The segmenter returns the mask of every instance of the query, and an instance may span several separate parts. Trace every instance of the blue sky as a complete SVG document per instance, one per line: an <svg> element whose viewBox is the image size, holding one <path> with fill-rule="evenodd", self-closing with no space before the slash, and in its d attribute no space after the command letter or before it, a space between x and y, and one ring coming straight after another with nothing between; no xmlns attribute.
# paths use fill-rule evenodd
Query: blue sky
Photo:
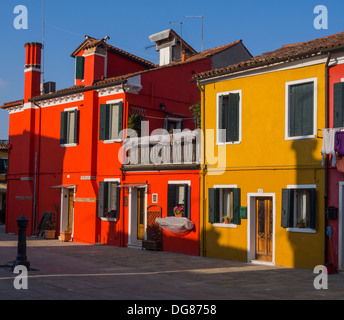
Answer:
<svg viewBox="0 0 344 320"><path fill-rule="evenodd" d="M180 24L170 24L170 22L182 22L182 37L197 50L201 51L201 18L185 18L185 16L204 16L203 48L208 49L241 39L251 53L255 55L274 50L286 44L309 40L344 31L344 1L332 0L276 1L258 0L176 0L172 1L158 0L128 0L124 1L110 0L89 1L85 0L61 1L45 0L45 80L57 82L57 90L73 85L74 69L74 59L69 56L83 40L85 35L101 38L110 36L108 43L153 62L157 64L158 56L154 48L145 49L152 44L148 37L157 32L171 28L180 34ZM42 0L0 0L0 32L2 40L0 54L0 104L23 98L24 84L24 67L25 51L24 46L25 42L42 41ZM316 16L313 12L315 5L325 5L328 10L328 30L316 30L312 24ZM25 5L28 10L28 30L15 30L13 23L16 16L13 11L17 5ZM8 112L0 109L0 140L8 137Z"/></svg>

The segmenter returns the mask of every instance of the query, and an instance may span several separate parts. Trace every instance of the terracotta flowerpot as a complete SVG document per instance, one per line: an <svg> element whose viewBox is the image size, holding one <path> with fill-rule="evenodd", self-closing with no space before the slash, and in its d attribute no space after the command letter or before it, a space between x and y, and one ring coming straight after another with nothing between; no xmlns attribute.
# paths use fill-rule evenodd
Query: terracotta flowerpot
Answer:
<svg viewBox="0 0 344 320"><path fill-rule="evenodd" d="M45 229L44 234L45 239L55 239L55 235L56 231L54 230L46 230Z"/></svg>
<svg viewBox="0 0 344 320"><path fill-rule="evenodd" d="M224 219L224 223L227 224L231 223L230 222L230 220L228 219Z"/></svg>
<svg viewBox="0 0 344 320"><path fill-rule="evenodd" d="M183 217L183 214L181 213L177 213L176 212L175 217L179 217L179 218Z"/></svg>
<svg viewBox="0 0 344 320"><path fill-rule="evenodd" d="M305 228L305 224L303 222L299 222L298 224L298 228Z"/></svg>
<svg viewBox="0 0 344 320"><path fill-rule="evenodd" d="M63 242L67 242L71 241L71 237L72 233L70 232L61 232L60 236L60 240Z"/></svg>

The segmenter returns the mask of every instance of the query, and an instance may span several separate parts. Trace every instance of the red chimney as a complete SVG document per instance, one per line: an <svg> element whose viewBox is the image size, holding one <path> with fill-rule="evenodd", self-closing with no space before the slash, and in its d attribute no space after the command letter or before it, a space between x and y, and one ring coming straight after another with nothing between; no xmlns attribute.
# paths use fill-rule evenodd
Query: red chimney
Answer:
<svg viewBox="0 0 344 320"><path fill-rule="evenodd" d="M40 95L41 73L41 52L42 44L34 42L25 44L26 51L25 68L24 73L25 71L24 95L24 103L27 103L30 98Z"/></svg>

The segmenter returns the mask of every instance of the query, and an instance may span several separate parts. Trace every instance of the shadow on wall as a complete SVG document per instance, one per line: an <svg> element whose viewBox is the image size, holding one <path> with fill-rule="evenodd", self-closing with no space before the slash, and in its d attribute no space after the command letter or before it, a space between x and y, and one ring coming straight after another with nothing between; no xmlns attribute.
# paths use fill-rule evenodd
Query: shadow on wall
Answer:
<svg viewBox="0 0 344 320"><path fill-rule="evenodd" d="M57 212L55 230L60 230L60 224L61 189L52 189L52 187L63 185L63 163L65 155L65 148L60 147L60 140L42 136L34 135L27 131L20 135L11 135L9 138L9 161L7 177L7 197L6 220L6 233L13 233L17 234L17 224L16 220L19 216L24 215L30 220L26 235L31 236L36 232L38 224L43 215L44 211Z"/></svg>
<svg viewBox="0 0 344 320"><path fill-rule="evenodd" d="M294 150L296 159L296 178L295 176L296 185L315 185L316 189L311 188L305 189L293 189L291 192L291 199L290 207L291 211L290 222L290 227L296 228L297 232L291 231L287 232L289 241L292 247L294 266L297 267L312 269L317 265L323 264L325 255L324 249L325 237L325 225L324 188L325 182L324 167L321 167L320 153L318 158L314 157L314 153L318 148L320 141L313 139L305 139L301 140L294 140L292 143L292 149ZM310 230L316 230L316 232L306 233ZM298 224L304 222L304 226Z"/></svg>

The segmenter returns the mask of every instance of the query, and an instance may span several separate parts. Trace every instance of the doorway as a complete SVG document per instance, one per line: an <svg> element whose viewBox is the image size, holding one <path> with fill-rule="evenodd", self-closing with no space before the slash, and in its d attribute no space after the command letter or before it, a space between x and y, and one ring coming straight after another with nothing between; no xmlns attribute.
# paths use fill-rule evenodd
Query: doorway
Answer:
<svg viewBox="0 0 344 320"><path fill-rule="evenodd" d="M129 191L129 225L128 246L142 248L142 240L145 240L146 234L146 187L132 187Z"/></svg>
<svg viewBox="0 0 344 320"><path fill-rule="evenodd" d="M272 236L273 234L272 229L273 225L272 206L272 198L256 198L256 246L255 255L257 260L263 261L267 261L272 262Z"/></svg>
<svg viewBox="0 0 344 320"><path fill-rule="evenodd" d="M60 232L71 232L73 235L74 225L74 199L75 189L73 188L62 188L61 193L61 215L60 228Z"/></svg>
<svg viewBox="0 0 344 320"><path fill-rule="evenodd" d="M248 261L270 264L274 264L275 238L275 228L274 224L275 218L275 194L267 194L259 193L257 194L248 194Z"/></svg>

